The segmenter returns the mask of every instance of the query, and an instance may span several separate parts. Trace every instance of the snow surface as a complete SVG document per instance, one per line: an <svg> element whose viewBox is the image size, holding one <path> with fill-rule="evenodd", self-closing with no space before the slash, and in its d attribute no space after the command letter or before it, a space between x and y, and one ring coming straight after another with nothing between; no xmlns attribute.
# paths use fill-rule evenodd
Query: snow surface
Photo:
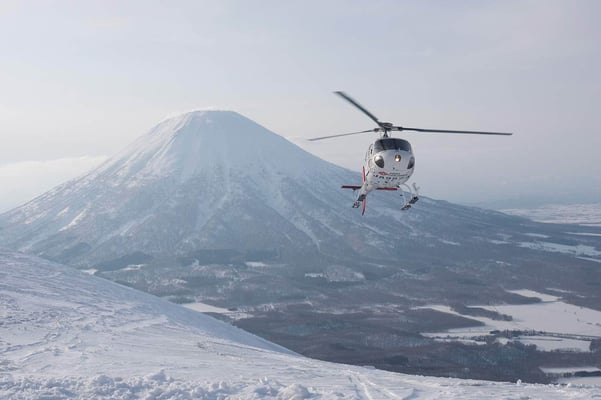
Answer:
<svg viewBox="0 0 601 400"><path fill-rule="evenodd" d="M482 306L484 308L504 314L511 315L514 321L498 321L497 328L502 330L507 329L534 330L555 333L601 337L601 312L595 310L573 305L559 301L522 305L512 305Z"/></svg>
<svg viewBox="0 0 601 400"><path fill-rule="evenodd" d="M588 226L601 226L601 203L591 203L587 204L573 204L569 205L561 204L554 204L533 208L509 209L500 210L505 213L529 218L535 221L553 223L578 224Z"/></svg>
<svg viewBox="0 0 601 400"><path fill-rule="evenodd" d="M536 241L538 242L522 242L518 244L521 247L550 252L554 252L574 255L579 256L601 256L601 251L599 251L594 247L580 244L578 245L567 245L549 242Z"/></svg>
<svg viewBox="0 0 601 400"><path fill-rule="evenodd" d="M573 384L580 385L589 385L587 386L595 385L601 387L601 377L595 376L589 377L571 377L559 379L559 383L571 385ZM596 395L591 398L599 398L599 395Z"/></svg>
<svg viewBox="0 0 601 400"><path fill-rule="evenodd" d="M580 372L601 372L600 368L593 366L581 366L583 367L578 367L556 368L544 367L540 369L547 374L559 376L564 376L557 380L561 383L572 384L578 384L597 385L601 386L601 376L592 376L580 377L573 374Z"/></svg>
<svg viewBox="0 0 601 400"><path fill-rule="evenodd" d="M542 367L541 370L546 373L554 374L573 373L582 371L587 372L594 372L601 371L600 369L594 366L584 366L582 367L565 367L561 368L557 367Z"/></svg>
<svg viewBox="0 0 601 400"><path fill-rule="evenodd" d="M540 351L553 351L560 350L565 351L588 352L590 351L590 340L582 340L539 335L541 336L521 336L517 338L518 341L527 345L535 345Z"/></svg>
<svg viewBox="0 0 601 400"><path fill-rule="evenodd" d="M190 303L182 304L184 307L192 310L204 313L209 313L228 314L229 310L222 308L199 302L194 302L196 303Z"/></svg>
<svg viewBox="0 0 601 400"><path fill-rule="evenodd" d="M424 333L424 335L443 341L456 341L458 337L462 341L488 334L494 330L513 330L545 332L556 336L539 335L533 336L522 336L514 339L526 344L533 344L543 351L563 350L580 351L590 351L591 338L601 338L601 312L594 310L562 302L559 297L530 290L524 289L508 291L527 297L535 297L541 299L540 303L513 305L483 305L478 307L512 316L512 321L496 320L485 317L463 315L444 305L432 305L419 308L427 308L442 312L464 317L481 322L485 325L466 328L452 329L444 332ZM570 335L574 337L564 337Z"/></svg>
<svg viewBox="0 0 601 400"><path fill-rule="evenodd" d="M254 268L269 267L269 265L263 262L252 261L248 261L244 263L249 267Z"/></svg>
<svg viewBox="0 0 601 400"><path fill-rule="evenodd" d="M0 251L0 399L227 399L468 399L589 399L599 394L600 387L519 384L411 376L308 359L212 318L154 297L63 266L20 254Z"/></svg>
<svg viewBox="0 0 601 400"><path fill-rule="evenodd" d="M525 297L537 298L544 302L550 302L557 301L561 298L560 297L543 293L542 293L527 289L520 289L516 290L507 290L507 292L514 293L522 296Z"/></svg>
<svg viewBox="0 0 601 400"><path fill-rule="evenodd" d="M485 317L463 315L444 305L432 305L419 308L429 308L434 310L464 317L482 322L484 326L452 329L442 333L430 333L429 336L445 336L449 334L463 334L467 336L479 336L494 330L508 330L541 331L549 333L584 336L601 337L601 312L599 311L566 303L558 300L554 301L547 301L531 304L507 305L482 305L478 307L514 317L511 321L495 320ZM555 297L531 291L526 291L536 295L531 296L546 299Z"/></svg>

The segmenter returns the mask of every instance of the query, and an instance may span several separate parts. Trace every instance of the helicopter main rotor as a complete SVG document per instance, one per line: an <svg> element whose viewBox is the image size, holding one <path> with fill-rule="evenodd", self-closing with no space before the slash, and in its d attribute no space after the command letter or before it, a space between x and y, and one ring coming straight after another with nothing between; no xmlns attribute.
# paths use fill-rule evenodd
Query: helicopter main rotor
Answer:
<svg viewBox="0 0 601 400"><path fill-rule="evenodd" d="M411 131L425 133L440 133L463 134L501 135L512 135L512 133L497 132L477 131L451 130L417 128L397 126L389 122L382 122L364 107L355 100L342 91L335 91L334 93L338 95L350 103L366 115L376 123L378 127L372 129L355 132L333 135L326 136L308 139L310 141L315 141L319 140L339 137L372 132L381 133L381 137L385 138L389 137L389 132L394 131Z"/></svg>

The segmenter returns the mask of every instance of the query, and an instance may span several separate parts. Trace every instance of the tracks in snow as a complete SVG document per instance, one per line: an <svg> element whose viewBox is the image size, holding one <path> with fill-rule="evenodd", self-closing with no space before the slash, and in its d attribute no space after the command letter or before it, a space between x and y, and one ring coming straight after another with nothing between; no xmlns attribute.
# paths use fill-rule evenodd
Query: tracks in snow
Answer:
<svg viewBox="0 0 601 400"><path fill-rule="evenodd" d="M419 391L413 388L400 387L391 389L386 388L371 381L365 375L352 371L347 371L349 381L355 386L358 398L365 400L409 400L418 398L419 394ZM394 390L399 393L391 391Z"/></svg>

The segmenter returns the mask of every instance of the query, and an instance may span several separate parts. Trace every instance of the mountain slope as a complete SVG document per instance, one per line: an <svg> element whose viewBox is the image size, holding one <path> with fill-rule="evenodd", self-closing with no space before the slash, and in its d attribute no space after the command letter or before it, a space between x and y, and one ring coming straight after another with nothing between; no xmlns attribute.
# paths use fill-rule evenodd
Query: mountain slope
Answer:
<svg viewBox="0 0 601 400"><path fill-rule="evenodd" d="M2 251L0 255L0 314L0 398L36 399L117 398L125 399L144 398L214 399L219 398L255 399L377 398L382 399L413 398L417 399L454 398L468 399L528 397L532 399L591 398L596 388L585 388L509 384L416 377L312 360L299 356L226 324L159 299L34 257Z"/></svg>
<svg viewBox="0 0 601 400"><path fill-rule="evenodd" d="M446 305L462 315L483 313L481 306L527 303L533 301L510 291L524 289L560 296L567 303L599 310L601 302L601 228L538 223L492 211L456 205L423 197L409 212L402 212L396 193L370 193L366 217L350 207L355 194L339 189L340 185L361 181L359 175L317 158L237 113L225 111L198 111L165 120L120 153L89 174L65 184L0 217L0 246L54 260L180 303L204 302L226 309L231 322L304 355L410 373L502 380L552 381L539 367L549 365L575 366L597 364L601 353L558 354L491 340L480 346L435 341L424 333L478 325L478 320L425 309L430 305Z"/></svg>

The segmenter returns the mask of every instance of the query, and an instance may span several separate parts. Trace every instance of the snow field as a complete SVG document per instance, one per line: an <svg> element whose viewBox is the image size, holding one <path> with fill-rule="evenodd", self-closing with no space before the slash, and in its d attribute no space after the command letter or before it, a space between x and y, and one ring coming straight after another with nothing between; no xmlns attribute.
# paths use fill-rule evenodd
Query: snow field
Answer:
<svg viewBox="0 0 601 400"><path fill-rule="evenodd" d="M322 399L566 399L589 399L601 389L591 386L580 387L529 385L411 376L308 359L210 317L160 299L69 268L28 256L0 251L0 399L49 400L72 399L278 399L285 400Z"/></svg>

